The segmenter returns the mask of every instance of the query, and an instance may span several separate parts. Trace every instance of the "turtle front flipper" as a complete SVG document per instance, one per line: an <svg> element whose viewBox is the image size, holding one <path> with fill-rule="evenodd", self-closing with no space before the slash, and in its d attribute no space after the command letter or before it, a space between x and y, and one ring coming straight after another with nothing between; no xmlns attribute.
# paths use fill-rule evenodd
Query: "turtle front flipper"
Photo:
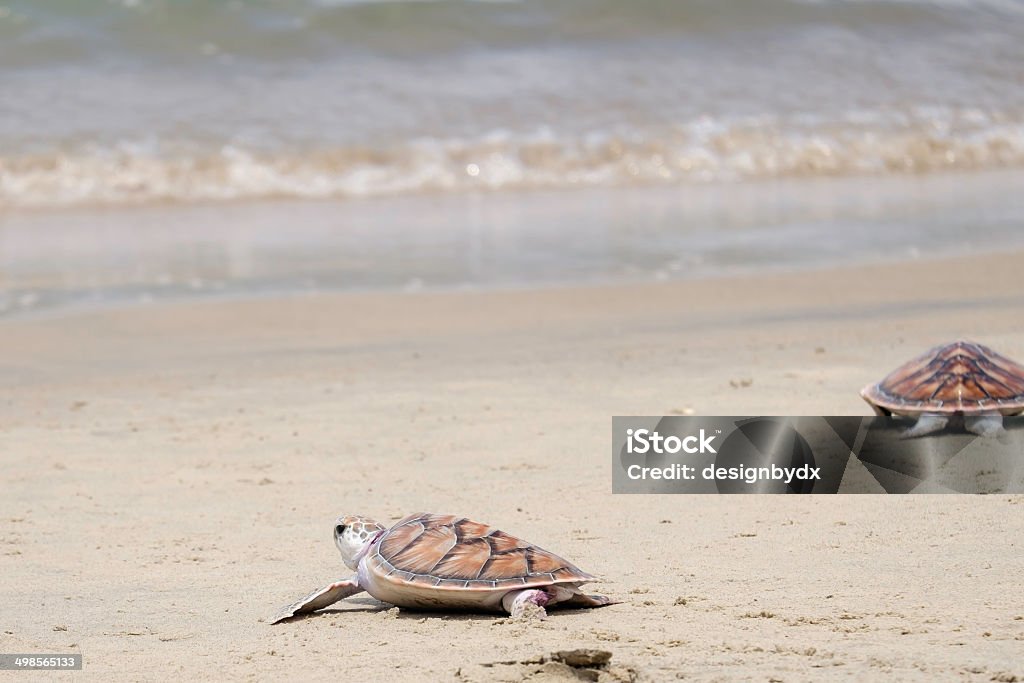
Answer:
<svg viewBox="0 0 1024 683"><path fill-rule="evenodd" d="M364 590L358 585L357 577L353 576L352 578L335 582L312 592L300 600L290 604L281 609L269 623L274 624L298 615L310 613L328 606Z"/></svg>

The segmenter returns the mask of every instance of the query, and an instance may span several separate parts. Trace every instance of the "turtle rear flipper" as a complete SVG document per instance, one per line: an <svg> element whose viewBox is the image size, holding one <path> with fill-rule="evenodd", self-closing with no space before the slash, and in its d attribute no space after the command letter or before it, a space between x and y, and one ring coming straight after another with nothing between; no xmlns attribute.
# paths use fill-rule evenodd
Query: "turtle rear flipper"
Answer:
<svg viewBox="0 0 1024 683"><path fill-rule="evenodd" d="M915 424L901 433L899 437L905 439L921 437L940 431L946 427L950 420L949 415L941 415L925 413L919 416Z"/></svg>
<svg viewBox="0 0 1024 683"><path fill-rule="evenodd" d="M286 606L277 613L269 623L273 624L303 614L310 613L328 606L353 595L363 591L357 581L356 576L352 578L335 582L312 592L300 600Z"/></svg>
<svg viewBox="0 0 1024 683"><path fill-rule="evenodd" d="M594 608L619 603L606 596L587 594L570 585L551 585L538 589L526 589L518 591L511 591L502 598L502 606L514 619L527 618L545 619L546 615L545 607L551 607L555 605L572 608Z"/></svg>
<svg viewBox="0 0 1024 683"><path fill-rule="evenodd" d="M583 608L594 607L601 607L616 604L621 604L622 601L614 600L607 596L595 594L587 594L578 592L570 598L561 602L560 604L569 607L579 607Z"/></svg>
<svg viewBox="0 0 1024 683"><path fill-rule="evenodd" d="M1002 415L998 413L988 414L965 417L965 427L968 431L983 437L999 437L1005 434Z"/></svg>

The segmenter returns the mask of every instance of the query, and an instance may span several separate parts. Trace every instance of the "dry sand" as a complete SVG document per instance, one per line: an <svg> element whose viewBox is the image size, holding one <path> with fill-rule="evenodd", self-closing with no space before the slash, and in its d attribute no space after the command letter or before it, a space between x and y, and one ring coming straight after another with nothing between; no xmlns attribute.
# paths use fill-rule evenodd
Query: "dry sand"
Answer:
<svg viewBox="0 0 1024 683"><path fill-rule="evenodd" d="M0 652L82 652L85 671L51 677L96 680L242 679L351 680L561 680L565 668L522 662L556 650L588 646L613 652L611 678L722 680L936 680L1024 680L1024 498L1007 496L833 496L813 497L613 496L610 492L610 417L615 414L662 414L689 408L700 414L867 414L856 390L929 345L966 335L1013 357L1024 358L1024 253L1004 255L727 280L638 286L502 292L340 295L147 307L0 323L0 467ZM391 611L363 596L324 614L270 627L265 618L316 585L346 574L329 537L335 514L355 511L390 521L417 510L462 513L529 539L608 579L599 590L625 602L595 611L555 612L545 623L527 624L490 617Z"/></svg>

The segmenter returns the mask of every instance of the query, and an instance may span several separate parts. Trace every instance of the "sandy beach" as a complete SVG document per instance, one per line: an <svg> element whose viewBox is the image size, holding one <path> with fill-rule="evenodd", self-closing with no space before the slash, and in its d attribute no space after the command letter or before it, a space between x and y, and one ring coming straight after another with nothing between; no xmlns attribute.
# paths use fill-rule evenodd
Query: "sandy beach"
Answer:
<svg viewBox="0 0 1024 683"><path fill-rule="evenodd" d="M468 292L331 294L127 307L0 321L0 459L5 481L0 503L0 652L81 652L85 670L60 676L77 680L251 679L356 680L570 680L567 668L537 659L555 651L588 646L613 653L603 680L916 680L1011 681L1024 679L1024 602L1020 590L1022 499L1014 496L849 496L795 497L612 496L609 436L611 415L867 414L857 389L931 345L966 336L1024 358L1022 251L999 254L751 277L637 285ZM335 515L360 512L387 522L420 510L464 514L529 539L606 579L598 589L623 603L598 610L555 612L544 622L398 611L359 595L321 614L270 627L268 616L310 589L347 574L330 539Z"/></svg>

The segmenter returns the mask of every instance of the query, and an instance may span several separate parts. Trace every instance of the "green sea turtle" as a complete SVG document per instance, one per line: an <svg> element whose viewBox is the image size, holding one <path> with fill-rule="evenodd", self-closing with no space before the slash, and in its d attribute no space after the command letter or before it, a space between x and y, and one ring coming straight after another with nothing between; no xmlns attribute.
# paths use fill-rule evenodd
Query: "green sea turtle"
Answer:
<svg viewBox="0 0 1024 683"><path fill-rule="evenodd" d="M347 567L357 572L352 577L332 583L281 609L270 623L318 610L362 591L381 601L403 607L433 610L458 610L506 613L516 617L545 617L545 608L557 605L576 608L599 607L614 603L607 596L583 594L578 587L596 579L560 557L490 526L452 515L418 513L406 517L388 529L371 519L360 516L342 516L336 522L333 538Z"/></svg>
<svg viewBox="0 0 1024 683"><path fill-rule="evenodd" d="M945 428L952 418L962 419L966 430L984 436L994 436L1003 432L1002 417L1024 413L1024 367L980 344L966 341L957 341L936 347L899 367L880 381L866 386L860 394L879 415L897 415L917 418L915 424L903 433L907 437L923 436Z"/></svg>

